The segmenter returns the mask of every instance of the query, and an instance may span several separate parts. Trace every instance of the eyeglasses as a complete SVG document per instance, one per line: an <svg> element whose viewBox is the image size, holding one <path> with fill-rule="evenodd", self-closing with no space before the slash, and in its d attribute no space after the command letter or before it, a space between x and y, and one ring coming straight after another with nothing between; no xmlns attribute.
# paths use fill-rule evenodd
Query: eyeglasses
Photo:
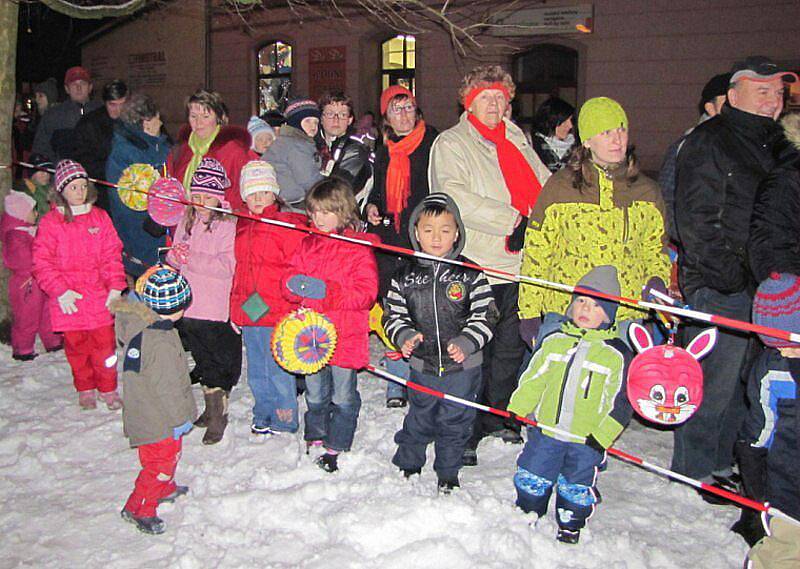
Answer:
<svg viewBox="0 0 800 569"><path fill-rule="evenodd" d="M330 120L335 118L341 120L345 120L350 117L350 113L347 111L342 111L338 113L327 111L322 113L322 117Z"/></svg>
<svg viewBox="0 0 800 569"><path fill-rule="evenodd" d="M389 114L398 115L402 113L410 114L415 113L417 107L413 104L409 103L404 105L395 105L391 106L388 110Z"/></svg>

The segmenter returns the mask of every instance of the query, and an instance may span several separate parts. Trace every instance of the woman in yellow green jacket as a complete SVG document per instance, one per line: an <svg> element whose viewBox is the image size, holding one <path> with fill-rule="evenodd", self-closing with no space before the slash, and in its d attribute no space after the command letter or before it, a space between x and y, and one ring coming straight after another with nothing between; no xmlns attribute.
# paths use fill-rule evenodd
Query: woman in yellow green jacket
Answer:
<svg viewBox="0 0 800 569"><path fill-rule="evenodd" d="M564 283L572 283L598 265L613 265L618 269L622 296L639 298L643 288L654 276L668 283L670 263L665 249L663 203L659 187L654 181L639 173L635 158L628 148L628 119L620 104L609 98L600 97L588 100L580 110L578 125L582 143L574 150L567 167L552 176L545 185L530 217L526 233L521 273L528 276ZM563 313L570 301L570 294L530 284L521 284L519 298L520 333L529 346L536 336L542 317L549 312ZM632 307L620 306L620 319L641 318L645 313Z"/></svg>

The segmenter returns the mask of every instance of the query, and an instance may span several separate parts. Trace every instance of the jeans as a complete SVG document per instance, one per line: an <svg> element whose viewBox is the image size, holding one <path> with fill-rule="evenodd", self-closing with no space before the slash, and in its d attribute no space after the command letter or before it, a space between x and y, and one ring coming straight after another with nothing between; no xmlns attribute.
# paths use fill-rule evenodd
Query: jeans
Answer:
<svg viewBox="0 0 800 569"><path fill-rule="evenodd" d="M305 415L305 441L322 440L326 448L337 451L349 451L352 445L361 404L361 399L357 387L356 371L329 365L316 374L306 376L306 400L308 409Z"/></svg>
<svg viewBox="0 0 800 569"><path fill-rule="evenodd" d="M404 379L409 380L410 369L408 361L402 358L397 360L394 360L385 355L380 361L379 366L383 368L389 373ZM407 388L402 384L387 379L386 399L398 398L407 399Z"/></svg>
<svg viewBox="0 0 800 569"><path fill-rule="evenodd" d="M713 474L725 475L730 473L734 458L733 451L737 436L745 414L745 398L744 379L750 360L750 338L748 334L720 327L716 346L701 362L704 376L703 385L703 402L690 420L676 429L674 433L674 450L671 468L680 473L709 483ZM709 288L701 288L688 296L687 301L694 309L745 321L750 321L752 298L746 293L724 294ZM707 324L696 323L682 328L680 343L685 346L704 329L709 328Z"/></svg>
<svg viewBox="0 0 800 569"><path fill-rule="evenodd" d="M247 359L247 380L255 401L253 408L253 424L262 427L270 427L279 431L297 432L299 425L296 385L296 378L275 362L271 349L271 339L274 327L244 326L242 329Z"/></svg>

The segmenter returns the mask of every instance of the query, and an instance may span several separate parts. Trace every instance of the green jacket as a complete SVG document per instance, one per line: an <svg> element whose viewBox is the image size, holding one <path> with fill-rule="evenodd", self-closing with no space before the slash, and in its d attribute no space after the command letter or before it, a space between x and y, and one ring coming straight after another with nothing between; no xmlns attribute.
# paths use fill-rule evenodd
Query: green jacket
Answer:
<svg viewBox="0 0 800 569"><path fill-rule="evenodd" d="M543 339L510 399L508 410L520 416L528 416L543 425L557 428L581 437L591 435L607 449L618 436L631 418L632 411L626 392L627 367L632 357L631 351L618 336L616 327L606 330L585 330L566 320L559 329ZM568 442L576 442L571 438L544 431L546 435Z"/></svg>

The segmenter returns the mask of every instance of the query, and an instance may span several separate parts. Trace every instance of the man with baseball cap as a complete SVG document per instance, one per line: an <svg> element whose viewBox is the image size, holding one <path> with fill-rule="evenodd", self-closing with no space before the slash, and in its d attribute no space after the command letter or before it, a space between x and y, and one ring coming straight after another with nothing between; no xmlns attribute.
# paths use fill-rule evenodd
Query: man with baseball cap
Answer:
<svg viewBox="0 0 800 569"><path fill-rule="evenodd" d="M69 98L65 101L49 109L42 119L36 134L33 146L33 152L41 154L56 162L71 155L74 149L73 130L83 116L101 106L99 102L91 101L92 81L90 73L84 67L76 66L68 69L65 75L64 84L65 90Z"/></svg>
<svg viewBox="0 0 800 569"><path fill-rule="evenodd" d="M756 283L746 254L752 210L758 186L774 166L773 147L780 137L780 128L776 121L783 109L785 82L796 81L797 75L782 70L767 57L749 57L733 66L725 104L718 116L698 126L687 137L677 159L677 182L675 200L675 222L679 244L680 283L686 302L699 310L748 322ZM683 474L728 488L736 486L732 477L733 451L745 405L741 374L753 355L748 336L721 329L715 349L702 363L704 374L704 402L694 417L676 430L672 468ZM683 340L689 342L702 330L702 326L688 325L683 330Z"/></svg>

